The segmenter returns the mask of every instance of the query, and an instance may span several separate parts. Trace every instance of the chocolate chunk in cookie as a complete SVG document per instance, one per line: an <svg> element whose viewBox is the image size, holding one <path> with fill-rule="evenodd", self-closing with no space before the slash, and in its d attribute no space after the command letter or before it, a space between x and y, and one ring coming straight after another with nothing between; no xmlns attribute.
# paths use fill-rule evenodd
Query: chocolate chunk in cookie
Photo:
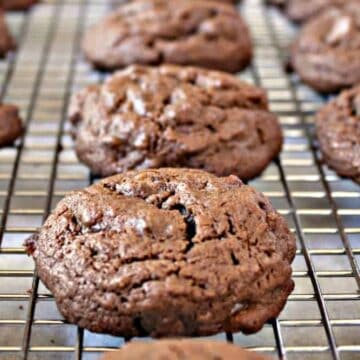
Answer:
<svg viewBox="0 0 360 360"><path fill-rule="evenodd" d="M18 109L16 106L2 104L4 105L0 105L0 147L12 144L23 132L22 122L19 116Z"/></svg>
<svg viewBox="0 0 360 360"><path fill-rule="evenodd" d="M18 11L27 10L32 6L38 2L38 0L0 0L0 8L1 8L8 11Z"/></svg>
<svg viewBox="0 0 360 360"><path fill-rule="evenodd" d="M176 339L178 340L161 340L149 342L132 342L128 343L118 351L108 353L104 355L103 360L164 360L177 360L181 359L192 360L265 360L268 359L254 352L246 351L235 345L222 342L213 341Z"/></svg>
<svg viewBox="0 0 360 360"><path fill-rule="evenodd" d="M133 169L155 168L163 166L201 168L219 175L235 174L245 180L258 176L280 151L282 144L282 133L276 116L269 112L266 95L263 90L243 82L229 74L189 67L167 66L155 67L133 66L116 73L103 84L88 87L73 98L70 110L70 117L74 127L77 154L80 160L89 166L95 175L106 176Z"/></svg>
<svg viewBox="0 0 360 360"><path fill-rule="evenodd" d="M14 49L15 47L15 43L9 31L8 26L7 26L4 12L0 9L0 57L4 57L9 51Z"/></svg>
<svg viewBox="0 0 360 360"><path fill-rule="evenodd" d="M200 170L163 169L124 173L108 178L86 189L72 193L61 201L37 234L26 242L27 251L34 257L40 278L55 297L59 310L68 321L92 331L128 337L149 335L155 337L211 335L223 331L252 333L261 329L265 322L278 316L294 286L291 277L291 263L295 254L295 240L285 221L274 209L266 197L245 185L235 176L220 178Z"/></svg>
<svg viewBox="0 0 360 360"><path fill-rule="evenodd" d="M336 98L319 111L316 117L316 131L322 154L327 164L336 171L339 175L352 178L360 184L360 85L349 90L345 90Z"/></svg>
<svg viewBox="0 0 360 360"><path fill-rule="evenodd" d="M148 64L152 65L164 63L199 66L231 72L236 72L246 67L250 62L252 55L252 46L248 29L244 22L235 8L227 5L205 0L141 0L121 6L87 32L83 44L83 48L87 57L95 66L105 69L113 70L133 64Z"/></svg>
<svg viewBox="0 0 360 360"><path fill-rule="evenodd" d="M304 26L293 46L292 53L292 63L295 69L299 74L302 80L320 92L332 92L360 83L360 2L356 1L350 1L341 9L332 7L327 11L316 17Z"/></svg>

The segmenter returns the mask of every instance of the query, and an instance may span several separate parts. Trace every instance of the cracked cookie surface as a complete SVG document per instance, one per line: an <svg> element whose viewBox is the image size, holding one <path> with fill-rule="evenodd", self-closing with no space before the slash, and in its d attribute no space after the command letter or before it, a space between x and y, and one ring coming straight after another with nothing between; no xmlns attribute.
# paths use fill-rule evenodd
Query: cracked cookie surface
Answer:
<svg viewBox="0 0 360 360"><path fill-rule="evenodd" d="M193 340L177 339L179 340L161 340L149 342L129 342L118 351L114 352L109 352L103 356L102 360L140 360L144 359L149 360L209 360L264 360L269 359L264 357L257 353L242 349L238 346L228 343L215 341Z"/></svg>
<svg viewBox="0 0 360 360"><path fill-rule="evenodd" d="M59 309L67 320L89 330L128 337L149 335L155 337L209 335L224 331L252 333L259 330L267 320L277 317L293 287L290 265L295 255L295 240L283 218L275 211L266 197L245 185L235 176L220 178L200 170L178 169L160 169L133 172L108 178L86 189L72 193L61 201L40 230L26 242L27 252L34 257L40 278L54 295Z"/></svg>
<svg viewBox="0 0 360 360"><path fill-rule="evenodd" d="M19 116L18 108L16 106L12 105L1 104L0 107L0 147L12 144L18 137L22 134L23 130L22 122Z"/></svg>
<svg viewBox="0 0 360 360"><path fill-rule="evenodd" d="M122 68L132 64L143 64L155 65L163 63L198 66L232 72L236 72L246 67L250 62L252 55L252 48L250 36L247 26L234 7L212 1L202 0L195 1L189 0L140 0L133 3L123 5L89 30L85 36L83 46L86 57L97 67L112 70Z"/></svg>
<svg viewBox="0 0 360 360"><path fill-rule="evenodd" d="M275 115L269 112L267 99L264 90L243 82L232 75L198 68L171 66L161 66L156 68L140 66L132 66L111 76L103 85L91 86L82 91L73 98L70 108L70 118L73 123L77 154L80 160L89 166L94 174L106 176L134 169L165 167L183 167L200 168L219 175L235 174L244 180L258 176L281 150L282 144L282 134L280 126Z"/></svg>
<svg viewBox="0 0 360 360"><path fill-rule="evenodd" d="M360 1L349 1L341 8L331 7L320 15L309 21L301 30L297 39L294 43L292 50L292 65L304 81L315 89L322 92L333 92L357 84L360 80Z"/></svg>
<svg viewBox="0 0 360 360"><path fill-rule="evenodd" d="M318 113L316 117L316 133L325 162L341 176L349 177L360 184L360 85L349 90L345 90L336 98L322 108Z"/></svg>

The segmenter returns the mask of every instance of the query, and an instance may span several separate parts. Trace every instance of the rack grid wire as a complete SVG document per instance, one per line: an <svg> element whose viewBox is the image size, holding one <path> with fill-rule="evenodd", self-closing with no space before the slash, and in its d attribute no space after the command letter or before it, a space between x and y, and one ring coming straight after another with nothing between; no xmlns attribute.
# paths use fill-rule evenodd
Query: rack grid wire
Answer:
<svg viewBox="0 0 360 360"><path fill-rule="evenodd" d="M88 169L76 159L66 117L69 99L72 93L88 84L101 81L105 75L93 71L81 55L80 47L83 31L109 11L115 1L87 0L47 0L27 13L12 13L7 15L11 29L18 42L18 51L0 63L1 101L18 104L26 127L24 135L15 145L0 150L0 359L98 359L102 352L120 347L126 340L110 336L90 333L65 322L57 310L52 296L37 277L33 262L24 252L23 241L40 226L51 210L68 191L86 186L93 181ZM238 334L221 334L211 338L221 341L229 341L280 359L360 359L360 187L349 180L341 179L323 164L314 139L313 128L313 114L327 100L303 85L296 76L287 74L283 65L288 53L288 47L297 30L277 10L266 8L260 0L248 0L239 8L251 28L255 52L253 64L241 77L265 88L268 92L272 111L278 114L285 134L285 146L280 158L273 162L261 177L250 183L270 198L275 207L285 216L297 238L298 249L293 268L296 287L279 319L267 324L259 333L249 336Z"/></svg>

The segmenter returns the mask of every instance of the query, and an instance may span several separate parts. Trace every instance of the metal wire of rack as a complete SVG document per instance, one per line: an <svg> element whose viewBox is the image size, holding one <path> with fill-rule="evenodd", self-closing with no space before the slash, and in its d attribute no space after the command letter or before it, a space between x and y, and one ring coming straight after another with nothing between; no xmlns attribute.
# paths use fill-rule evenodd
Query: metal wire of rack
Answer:
<svg viewBox="0 0 360 360"><path fill-rule="evenodd" d="M122 345L126 340L105 335L93 334L66 323L58 312L53 298L37 277L32 260L25 255L22 243L43 221L60 198L69 191L87 186L92 180L89 170L77 161L69 134L66 119L68 101L74 91L84 86L101 80L103 75L93 71L81 56L80 43L84 29L104 15L109 9L111 1L81 0L49 0L25 14L10 14L8 18L19 45L18 50L12 57L0 62L1 100L18 104L21 109L26 128L25 135L14 146L0 149L0 359L97 359L102 352ZM286 218L297 237L298 250L294 266L295 290L280 318L265 326L259 333L249 336L238 334L220 334L214 339L232 342L283 359L360 359L360 187L349 180L340 179L321 162L312 131L313 114L326 100L302 84L295 75L288 75L283 68L290 41L296 30L277 11L265 8L259 0L246 0L242 12L250 27L254 38L255 58L251 67L240 76L267 89L272 110L278 114L285 133L285 146L282 155L252 185L269 196L275 206Z"/></svg>

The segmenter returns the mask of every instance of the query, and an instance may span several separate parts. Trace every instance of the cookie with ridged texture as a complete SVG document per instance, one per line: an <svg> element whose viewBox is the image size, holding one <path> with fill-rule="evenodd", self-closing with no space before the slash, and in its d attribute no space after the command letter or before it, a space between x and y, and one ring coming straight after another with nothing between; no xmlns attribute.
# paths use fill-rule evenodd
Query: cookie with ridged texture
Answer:
<svg viewBox="0 0 360 360"><path fill-rule="evenodd" d="M0 147L12 144L22 133L23 131L22 121L19 116L19 112L17 107L13 105L2 104L0 107Z"/></svg>
<svg viewBox="0 0 360 360"><path fill-rule="evenodd" d="M249 30L237 10L233 7L213 1L203 0L194 1L190 0L139 0L132 3L123 5L106 17L86 33L83 43L83 49L86 56L94 65L100 68L111 70L122 68L132 64L155 65L163 63L198 66L231 72L236 72L246 67L252 59L252 47Z"/></svg>
<svg viewBox="0 0 360 360"><path fill-rule="evenodd" d="M289 19L296 22L304 22L308 20L312 17L317 15L331 6L342 6L349 0L285 0L267 0L268 4L277 6L281 8Z"/></svg>
<svg viewBox="0 0 360 360"><path fill-rule="evenodd" d="M187 167L204 169L218 175L227 175L234 174L245 180L258 176L280 151L282 144L282 132L276 116L269 111L266 94L262 89L248 84L229 74L197 68L164 65L159 67L132 66L111 76L104 84L91 86L78 93L72 100L69 112L75 138L77 154L80 160L89 166L95 175L106 176L134 169L169 167Z"/></svg>
<svg viewBox="0 0 360 360"><path fill-rule="evenodd" d="M15 43L13 38L9 30L8 26L6 22L5 15L4 11L0 9L0 57L4 57L7 53L15 48Z"/></svg>
<svg viewBox="0 0 360 360"><path fill-rule="evenodd" d="M336 98L322 108L316 116L316 132L322 154L326 163L340 175L345 177L349 177L360 184L360 85L349 90L345 90Z"/></svg>
<svg viewBox="0 0 360 360"><path fill-rule="evenodd" d="M178 359L194 360L264 360L268 359L257 353L244 350L235 345L223 342L213 341L207 341L178 339L176 340L161 340L149 342L131 342L122 347L121 350L107 353L103 356L102 360L141 360L145 359L150 360L180 360Z"/></svg>
<svg viewBox="0 0 360 360"><path fill-rule="evenodd" d="M7 11L21 11L30 9L32 6L39 2L38 0L0 0L0 8Z"/></svg>
<svg viewBox="0 0 360 360"><path fill-rule="evenodd" d="M337 91L356 84L360 81L360 1L350 1L342 8L332 7L318 16L309 21L301 30L292 48L292 64L295 69L303 81L318 91L327 93Z"/></svg>
<svg viewBox="0 0 360 360"><path fill-rule="evenodd" d="M294 286L291 277L291 263L295 254L295 241L285 221L274 209L267 198L233 176L221 178L199 170L179 169L159 169L128 173L108 178L86 189L72 193L60 202L39 231L26 242L27 252L34 257L40 278L55 297L59 310L68 321L92 331L127 337L140 336L164 337L175 336L198 336L215 334L223 331L252 333L261 329L265 322L278 316Z"/></svg>

